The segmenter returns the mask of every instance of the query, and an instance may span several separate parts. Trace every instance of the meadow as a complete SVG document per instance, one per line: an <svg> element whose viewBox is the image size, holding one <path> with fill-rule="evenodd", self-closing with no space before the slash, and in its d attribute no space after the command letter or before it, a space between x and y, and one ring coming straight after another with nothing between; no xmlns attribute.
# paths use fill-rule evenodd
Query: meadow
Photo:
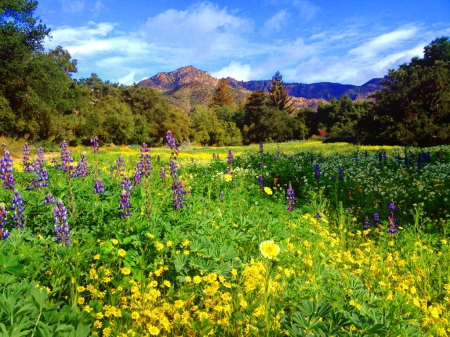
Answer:
<svg viewBox="0 0 450 337"><path fill-rule="evenodd" d="M245 147L205 148L179 146L170 134L165 148L150 148L146 146L102 147L92 138L92 148L69 148L63 142L60 153L46 154L42 150L25 148L11 155L6 144L1 155L0 220L0 336L411 336L450 336L450 251L449 247L450 147L415 148L407 147L367 147L342 143L324 144L319 141L303 141L275 144L258 144Z"/></svg>

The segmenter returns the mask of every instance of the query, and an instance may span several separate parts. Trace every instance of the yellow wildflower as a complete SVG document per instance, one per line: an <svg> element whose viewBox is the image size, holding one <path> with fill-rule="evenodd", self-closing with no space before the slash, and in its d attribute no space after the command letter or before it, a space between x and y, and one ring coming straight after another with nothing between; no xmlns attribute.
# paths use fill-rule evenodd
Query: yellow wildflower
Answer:
<svg viewBox="0 0 450 337"><path fill-rule="evenodd" d="M273 193L271 189L272 188L266 187L264 187L264 192L268 195L272 195Z"/></svg>
<svg viewBox="0 0 450 337"><path fill-rule="evenodd" d="M95 256L94 254L94 260L96 260L100 259L100 254L96 254Z"/></svg>
<svg viewBox="0 0 450 337"><path fill-rule="evenodd" d="M259 246L261 254L262 254L264 258L272 259L278 256L280 252L280 247L276 244L275 244L273 240L268 240L261 242L260 246Z"/></svg>
<svg viewBox="0 0 450 337"><path fill-rule="evenodd" d="M115 245L117 245L119 243L117 239L111 239L111 242Z"/></svg>
<svg viewBox="0 0 450 337"><path fill-rule="evenodd" d="M122 268L121 270L122 274L127 275L128 275L132 272L131 271L130 269L125 267L126 268Z"/></svg>
<svg viewBox="0 0 450 337"><path fill-rule="evenodd" d="M226 174L225 173L224 178L226 182L230 182L232 179L232 178L231 174Z"/></svg>
<svg viewBox="0 0 450 337"><path fill-rule="evenodd" d="M124 257L126 255L126 251L123 249L119 249L118 251L118 255L122 257Z"/></svg>

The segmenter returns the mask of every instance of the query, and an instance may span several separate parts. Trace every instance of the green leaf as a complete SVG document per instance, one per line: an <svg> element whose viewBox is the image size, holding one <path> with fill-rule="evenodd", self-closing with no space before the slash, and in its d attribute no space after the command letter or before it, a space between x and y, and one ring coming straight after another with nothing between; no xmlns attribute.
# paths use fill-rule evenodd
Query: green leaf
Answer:
<svg viewBox="0 0 450 337"><path fill-rule="evenodd" d="M13 255L11 252L7 255L0 253L0 272L5 272L14 275L19 275L23 268L20 264L19 262L20 260L19 256Z"/></svg>

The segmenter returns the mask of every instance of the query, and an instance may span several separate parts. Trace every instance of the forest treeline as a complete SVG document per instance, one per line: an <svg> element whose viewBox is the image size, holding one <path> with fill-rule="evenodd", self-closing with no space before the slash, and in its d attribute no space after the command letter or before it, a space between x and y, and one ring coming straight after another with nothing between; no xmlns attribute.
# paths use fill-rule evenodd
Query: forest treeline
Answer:
<svg viewBox="0 0 450 337"><path fill-rule="evenodd" d="M223 146L310 138L315 135L327 135L329 139L342 139L369 144L404 144L425 146L450 143L450 41L448 37L437 38L424 48L424 58L413 58L410 62L388 72L381 83L382 87L368 101L354 102L347 95L318 106L317 111L294 108L279 71L274 75L269 91L254 91L243 101L237 104L233 101L229 84L224 78L220 81L208 107L198 106L188 112L170 105L167 99L154 89L137 85L126 86L104 81L93 73L89 78L77 79L71 78L77 70L77 63L62 46L45 52L42 41L50 35L50 30L33 15L38 1L22 0L7 0L0 3L0 136L26 140L31 143L58 143L65 140L73 145L86 143L93 135L97 135L102 143L129 144L147 143L152 146L161 145L167 130L171 130L177 139L198 144Z"/></svg>

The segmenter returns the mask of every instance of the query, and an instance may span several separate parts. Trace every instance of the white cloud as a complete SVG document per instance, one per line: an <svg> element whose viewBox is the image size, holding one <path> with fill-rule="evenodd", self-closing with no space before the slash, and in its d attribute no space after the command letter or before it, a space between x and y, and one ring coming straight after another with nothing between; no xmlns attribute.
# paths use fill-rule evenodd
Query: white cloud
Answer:
<svg viewBox="0 0 450 337"><path fill-rule="evenodd" d="M128 74L118 79L118 83L121 84L127 85L131 85L136 82L134 81L135 72L133 71Z"/></svg>
<svg viewBox="0 0 450 337"><path fill-rule="evenodd" d="M290 15L285 8L277 13L265 22L263 26L263 31L266 33L274 32L278 32L287 24L287 20L290 16Z"/></svg>
<svg viewBox="0 0 450 337"><path fill-rule="evenodd" d="M305 0L294 0L292 3L294 7L295 7L299 10L299 14L302 19L306 21L309 21L313 19L319 11L321 9L309 1Z"/></svg>
<svg viewBox="0 0 450 337"><path fill-rule="evenodd" d="M391 32L383 34L372 39L349 51L349 54L353 54L359 57L371 58L381 53L401 47L402 43L406 42L410 40L417 34L417 27L411 27L409 28L401 28Z"/></svg>
<svg viewBox="0 0 450 337"><path fill-rule="evenodd" d="M240 62L232 61L230 64L216 72L212 72L211 75L219 79L222 78L231 77L237 80L246 81L250 80L252 79L251 74L252 76L252 73L250 65L246 64L241 64Z"/></svg>

